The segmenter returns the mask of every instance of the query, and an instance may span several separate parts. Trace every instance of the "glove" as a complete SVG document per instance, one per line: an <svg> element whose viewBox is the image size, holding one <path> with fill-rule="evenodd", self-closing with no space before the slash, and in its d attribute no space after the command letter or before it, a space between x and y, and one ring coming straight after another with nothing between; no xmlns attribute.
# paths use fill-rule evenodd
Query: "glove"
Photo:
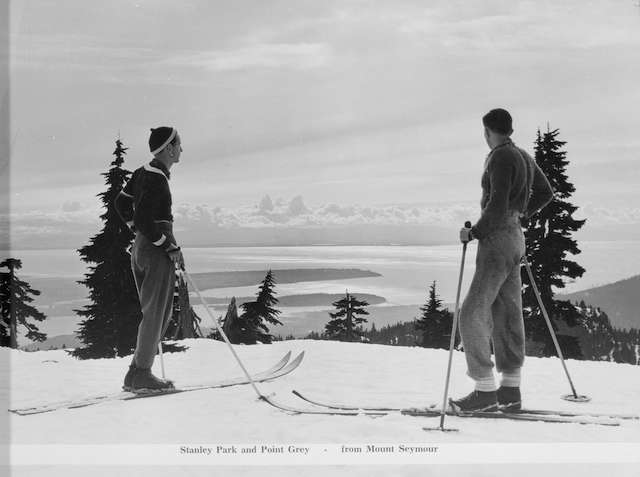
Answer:
<svg viewBox="0 0 640 477"><path fill-rule="evenodd" d="M464 227L460 229L460 241L463 243L467 243L473 240L474 238L473 236L471 227Z"/></svg>

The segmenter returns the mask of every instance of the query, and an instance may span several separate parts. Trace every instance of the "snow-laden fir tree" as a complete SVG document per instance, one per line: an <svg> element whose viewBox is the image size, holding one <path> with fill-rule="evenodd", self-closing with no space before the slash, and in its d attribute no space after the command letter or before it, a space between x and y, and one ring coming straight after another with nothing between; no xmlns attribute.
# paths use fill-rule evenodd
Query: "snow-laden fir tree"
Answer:
<svg viewBox="0 0 640 477"><path fill-rule="evenodd" d="M243 312L239 319L243 327L246 331L247 336L243 336L243 342L250 344L258 342L265 343L271 343L274 337L270 334L268 325L283 325L277 318L282 312L274 307L279 303L276 297L275 286L276 282L272 271L269 270L260 285L256 300L251 302L246 302L241 305Z"/></svg>
<svg viewBox="0 0 640 477"><path fill-rule="evenodd" d="M46 340L46 334L40 332L37 326L29 320L44 321L47 317L31 304L34 300L32 296L40 296L40 291L34 289L25 281L19 279L15 272L23 266L20 259L9 258L0 262L0 268L5 268L9 271L0 272L0 346L18 348L18 326L24 327L26 331L26 339L42 342Z"/></svg>
<svg viewBox="0 0 640 477"><path fill-rule="evenodd" d="M438 296L436 292L436 283L434 280L429 289L429 296L427 302L420 309L422 313L420 317L416 321L415 328L421 335L421 346L430 348L449 349L453 318L453 314L448 310L442 307L442 301Z"/></svg>
<svg viewBox="0 0 640 477"><path fill-rule="evenodd" d="M332 319L326 324L324 334L328 340L347 341L351 342L358 341L362 341L364 334L362 326L368 320L361 316L370 314L364 308L370 304L365 301L361 301L347 292L344 298L331 304L338 310L329 314Z"/></svg>
<svg viewBox="0 0 640 477"><path fill-rule="evenodd" d="M554 289L564 289L566 281L581 277L586 270L567 256L581 253L572 234L582 227L586 221L573 218L573 214L579 208L568 202L575 190L574 185L569 181L566 169L569 162L563 149L566 143L558 140L559 130L548 130L543 134L538 130L535 145L535 160L548 179L554 191L554 198L547 206L530 218L525 234L526 242L526 254L539 290L552 322L560 320L570 327L577 326L579 322L579 314L571 302L554 299ZM543 317L525 268L521 270L524 290L523 303L527 338L538 345L539 350L536 354L547 356L556 355L552 339ZM558 340L565 357L579 359L582 357L577 338L565 334L558 334Z"/></svg>

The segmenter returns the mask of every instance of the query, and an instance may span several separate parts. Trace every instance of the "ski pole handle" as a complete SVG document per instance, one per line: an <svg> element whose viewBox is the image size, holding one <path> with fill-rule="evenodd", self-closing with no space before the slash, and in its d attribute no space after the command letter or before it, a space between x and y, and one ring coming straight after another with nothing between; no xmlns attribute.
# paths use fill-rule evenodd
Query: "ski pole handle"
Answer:
<svg viewBox="0 0 640 477"><path fill-rule="evenodd" d="M464 228L460 230L460 241L464 244L466 244L472 240L471 234L470 230L472 226L470 221L466 221L464 224Z"/></svg>

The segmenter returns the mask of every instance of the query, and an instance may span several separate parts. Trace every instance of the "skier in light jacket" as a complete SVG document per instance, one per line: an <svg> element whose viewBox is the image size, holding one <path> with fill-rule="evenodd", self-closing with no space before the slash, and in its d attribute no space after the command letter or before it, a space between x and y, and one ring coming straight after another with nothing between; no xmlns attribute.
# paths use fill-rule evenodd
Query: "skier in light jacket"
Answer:
<svg viewBox="0 0 640 477"><path fill-rule="evenodd" d="M470 228L461 228L460 241L478 240L475 274L460 311L460 330L468 369L467 374L475 381L475 388L469 395L449 402L454 411L494 411L500 408L521 409L520 381L525 352L525 335L522 308L520 262L525 253L525 243L521 223L521 218L527 218L548 204L553 199L553 190L545 175L528 153L514 144L510 137L513 132L511 115L505 109L493 109L483 117L484 133L490 152L486 159L482 181L481 218ZM492 344L497 370L500 375L500 387L496 385L491 357Z"/></svg>

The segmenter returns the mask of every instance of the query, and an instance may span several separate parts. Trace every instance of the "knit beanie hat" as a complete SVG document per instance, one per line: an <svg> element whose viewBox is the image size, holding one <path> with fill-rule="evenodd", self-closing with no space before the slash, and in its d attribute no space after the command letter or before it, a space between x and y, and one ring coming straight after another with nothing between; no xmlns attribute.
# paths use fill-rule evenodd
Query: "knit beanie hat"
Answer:
<svg viewBox="0 0 640 477"><path fill-rule="evenodd" d="M160 152L176 137L177 132L176 128L163 126L156 128L151 128L151 133L149 139L149 147L152 155L155 155Z"/></svg>
<svg viewBox="0 0 640 477"><path fill-rule="evenodd" d="M513 132L512 125L512 117L506 109L497 108L488 112L482 119L484 126L499 134L509 135Z"/></svg>

